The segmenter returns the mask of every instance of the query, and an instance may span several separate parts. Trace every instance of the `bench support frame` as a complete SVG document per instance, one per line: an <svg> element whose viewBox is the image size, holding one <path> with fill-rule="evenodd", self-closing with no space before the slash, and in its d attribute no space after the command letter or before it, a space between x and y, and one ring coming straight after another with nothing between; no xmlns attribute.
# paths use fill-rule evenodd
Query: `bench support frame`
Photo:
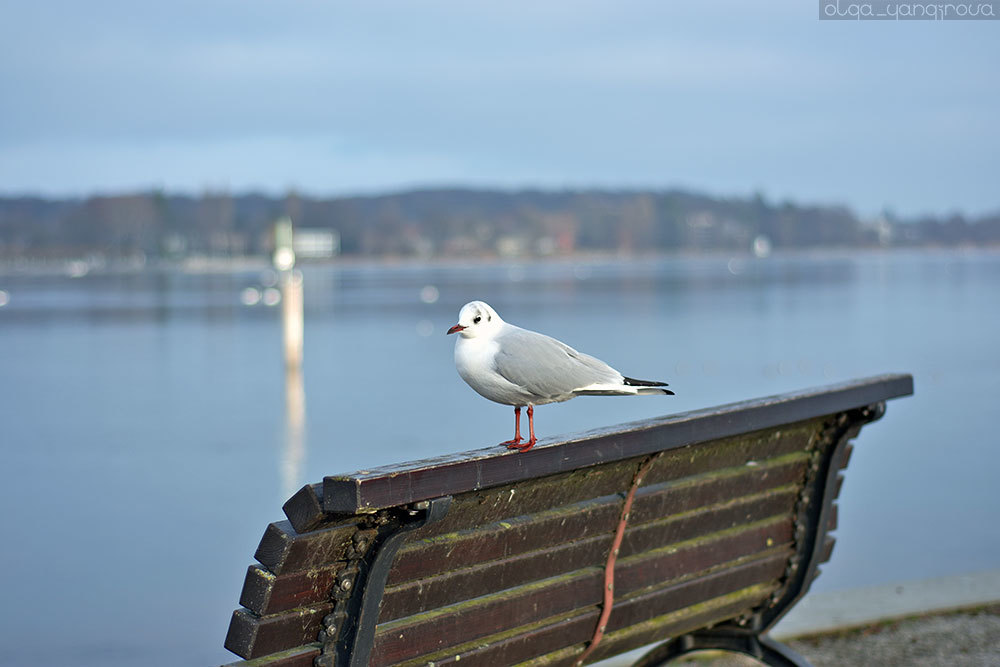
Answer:
<svg viewBox="0 0 1000 667"><path fill-rule="evenodd" d="M369 549L359 548L355 561L347 569L354 574L352 579L339 579L331 595L337 602L333 612L323 619L324 629L320 631L321 654L314 659L314 667L335 667L339 665L354 667L368 667L382 598L393 561L409 532L440 520L446 515L452 500L451 495L416 503L410 509L394 513L381 512L371 518L375 525L374 542ZM345 589L343 581L352 582Z"/></svg>
<svg viewBox="0 0 1000 667"><path fill-rule="evenodd" d="M659 645L634 663L633 667L660 667L679 657L691 652L709 650L717 650L745 654L773 667L810 667L810 663L800 655L785 645L767 636L761 636L757 630L726 624L714 628L683 635ZM761 621L758 615L755 620Z"/></svg>

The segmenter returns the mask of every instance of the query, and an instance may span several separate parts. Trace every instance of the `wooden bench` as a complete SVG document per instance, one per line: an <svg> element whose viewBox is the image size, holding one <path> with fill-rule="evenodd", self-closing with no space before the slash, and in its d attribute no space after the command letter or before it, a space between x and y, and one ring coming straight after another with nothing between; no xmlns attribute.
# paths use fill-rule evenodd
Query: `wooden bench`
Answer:
<svg viewBox="0 0 1000 667"><path fill-rule="evenodd" d="M300 490L283 507L288 520L268 525L246 576L238 610L234 611L225 646L247 660L232 664L278 667L389 665L571 665L589 663L660 641L637 665L656 665L693 650L718 648L747 653L775 666L808 664L765 634L805 593L832 549L837 497L851 450L850 439L884 412L884 400L913 393L911 375L886 375L821 388L659 418L581 434L560 442L542 442L525 454L494 447L346 475L335 475Z"/></svg>

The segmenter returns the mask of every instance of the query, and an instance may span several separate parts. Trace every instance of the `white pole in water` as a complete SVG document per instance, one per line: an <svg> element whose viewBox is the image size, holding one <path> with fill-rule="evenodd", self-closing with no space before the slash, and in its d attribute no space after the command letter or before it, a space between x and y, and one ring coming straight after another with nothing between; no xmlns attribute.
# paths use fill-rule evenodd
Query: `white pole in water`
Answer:
<svg viewBox="0 0 1000 667"><path fill-rule="evenodd" d="M295 259L292 222L290 218L284 217L275 224L275 250L273 260L275 268L279 271L282 296L282 317L284 356L287 371L297 371L301 369L303 353L304 321L303 288L303 278L301 272L294 270Z"/></svg>
<svg viewBox="0 0 1000 667"><path fill-rule="evenodd" d="M302 371L304 328L303 278L302 272L294 269L295 259L292 220L285 216L275 223L275 248L273 263L279 274L279 284L282 296L281 303L281 313L283 336L283 347L286 375L286 434L281 473L284 496L290 496L300 485L302 463L305 457L305 398Z"/></svg>
<svg viewBox="0 0 1000 667"><path fill-rule="evenodd" d="M300 271L292 270L282 275L281 287L282 295L282 315L284 352L286 368L289 372L301 370L303 354L304 322L303 291L303 278Z"/></svg>

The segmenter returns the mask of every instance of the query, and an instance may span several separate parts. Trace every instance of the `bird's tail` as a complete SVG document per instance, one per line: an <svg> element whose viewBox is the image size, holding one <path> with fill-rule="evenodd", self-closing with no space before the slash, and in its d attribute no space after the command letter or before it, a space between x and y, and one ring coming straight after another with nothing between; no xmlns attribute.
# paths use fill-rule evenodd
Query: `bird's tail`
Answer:
<svg viewBox="0 0 1000 667"><path fill-rule="evenodd" d="M639 380L625 377L621 385L596 384L576 391L575 395L674 395L673 391L666 389L667 383L652 381Z"/></svg>

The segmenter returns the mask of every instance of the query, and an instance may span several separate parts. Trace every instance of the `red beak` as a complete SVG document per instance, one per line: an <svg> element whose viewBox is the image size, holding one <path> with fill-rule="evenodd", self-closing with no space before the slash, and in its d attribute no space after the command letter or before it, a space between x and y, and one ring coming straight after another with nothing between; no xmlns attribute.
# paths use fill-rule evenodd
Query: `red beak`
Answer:
<svg viewBox="0 0 1000 667"><path fill-rule="evenodd" d="M467 327L457 324L456 324L447 331L448 335L459 332L465 329Z"/></svg>

